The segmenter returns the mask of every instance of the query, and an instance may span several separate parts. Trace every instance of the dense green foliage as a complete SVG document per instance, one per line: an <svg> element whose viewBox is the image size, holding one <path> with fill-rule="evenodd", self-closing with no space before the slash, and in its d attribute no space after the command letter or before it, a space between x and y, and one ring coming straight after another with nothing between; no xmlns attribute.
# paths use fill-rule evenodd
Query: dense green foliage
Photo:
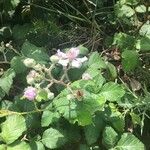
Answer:
<svg viewBox="0 0 150 150"><path fill-rule="evenodd" d="M150 0L45 0L0 0L0 103L0 150L47 150L51 149L66 150L138 150L150 149L150 66ZM66 67L56 59L57 48L62 50L67 55L73 46L79 49L79 58L73 58ZM24 96L25 91L27 86L32 86L38 90L37 94L34 100ZM73 61L77 61L82 65L79 67L73 67ZM34 81L30 77L32 70L35 74ZM61 61L67 61L61 55ZM82 63L82 58L89 58ZM90 76L83 77L85 74Z"/></svg>

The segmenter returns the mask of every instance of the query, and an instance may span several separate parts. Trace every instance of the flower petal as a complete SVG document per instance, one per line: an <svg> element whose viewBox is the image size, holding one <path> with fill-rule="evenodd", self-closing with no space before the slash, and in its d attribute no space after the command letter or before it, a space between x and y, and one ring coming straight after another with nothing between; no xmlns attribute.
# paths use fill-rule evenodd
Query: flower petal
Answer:
<svg viewBox="0 0 150 150"><path fill-rule="evenodd" d="M75 59L79 54L79 49L77 48L71 48L66 54L68 59L71 60Z"/></svg>
<svg viewBox="0 0 150 150"><path fill-rule="evenodd" d="M82 64L81 62L75 59L71 62L71 66L76 68L80 68Z"/></svg>
<svg viewBox="0 0 150 150"><path fill-rule="evenodd" d="M61 52L58 48L57 53L56 55L61 58L65 58L63 59L67 58L66 54L62 52Z"/></svg>
<svg viewBox="0 0 150 150"><path fill-rule="evenodd" d="M60 64L61 64L61 65L66 67L68 65L69 61L68 59L61 59L57 62Z"/></svg>

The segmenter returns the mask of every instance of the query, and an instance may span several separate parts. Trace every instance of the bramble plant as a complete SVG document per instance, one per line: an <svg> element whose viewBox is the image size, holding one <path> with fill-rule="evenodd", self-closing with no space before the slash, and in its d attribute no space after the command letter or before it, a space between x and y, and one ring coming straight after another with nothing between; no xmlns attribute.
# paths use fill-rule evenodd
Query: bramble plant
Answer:
<svg viewBox="0 0 150 150"><path fill-rule="evenodd" d="M136 97L132 97L132 93L128 93L125 86L117 83L117 79L115 82L109 81L109 77L105 76L105 71L109 70L108 62L103 60L97 52L93 52L88 59L85 55L80 56L81 48L84 48L80 46L79 47L67 49L63 52L58 50L56 54L51 56L48 64L41 64L32 58L23 58L22 61L25 66L29 68L29 72L26 76L27 87L24 90L23 96L16 97L16 103L10 105L9 109L1 109L1 117L6 116L6 120L2 123L2 131L0 135L2 144L1 145L2 148L15 149L17 148L21 150L34 149L34 147L40 148L44 150L45 148L49 149L64 148L69 146L69 143L75 144L75 149L79 149L86 148L93 149L102 147L106 147L108 149L125 149L129 147L136 150L138 145L139 150L145 149L143 143L138 140L138 138L133 135L131 129L127 129L128 132L125 132L125 117L130 114L133 118L133 121L137 117L133 110L138 107L138 103L132 107L122 106L128 103L123 101L126 100L126 96L130 96L134 99ZM77 79L72 80L70 75L74 68L79 75ZM55 76L54 71L57 66L61 71L60 76ZM81 132L83 132L85 137L85 142L82 141L82 136ZM140 121L136 123L137 119L136 119L134 124L140 124ZM58 93L53 89L58 88ZM16 107L20 108L20 110L16 111ZM102 142L99 146L99 139ZM36 132L32 133L33 128ZM40 127L42 130L38 131ZM4 88L5 84L1 87ZM81 68L83 69L81 74ZM12 72L14 70L8 70Z"/></svg>
<svg viewBox="0 0 150 150"><path fill-rule="evenodd" d="M148 0L84 0L80 1L66 0L4 0L0 2L0 150L49 150L53 149L58 150L142 150L149 149L150 145L149 141L150 137L150 60L150 24L149 17L150 8Z"/></svg>

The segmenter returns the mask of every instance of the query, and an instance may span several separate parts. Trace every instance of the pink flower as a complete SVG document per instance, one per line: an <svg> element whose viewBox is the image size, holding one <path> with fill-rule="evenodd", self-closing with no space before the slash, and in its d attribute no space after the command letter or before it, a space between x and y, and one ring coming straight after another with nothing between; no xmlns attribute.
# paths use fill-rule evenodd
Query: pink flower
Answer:
<svg viewBox="0 0 150 150"><path fill-rule="evenodd" d="M76 57L77 59L77 57L79 54L79 49L77 48L71 48L66 54L68 59L70 60L74 60Z"/></svg>
<svg viewBox="0 0 150 150"><path fill-rule="evenodd" d="M81 51L77 48L72 48L66 53L64 53L59 50L58 50L56 55L60 58L59 59L58 63L61 64L61 65L66 67L70 62L70 64L71 66L77 68L81 67L82 63L86 61L87 59L87 57L79 58L76 57L79 55L79 51Z"/></svg>
<svg viewBox="0 0 150 150"><path fill-rule="evenodd" d="M64 53L59 50L61 49L59 49L58 48L57 53L56 55L60 58L65 59L67 58L67 55Z"/></svg>
<svg viewBox="0 0 150 150"><path fill-rule="evenodd" d="M23 97L27 98L27 99L32 101L33 100L35 99L37 93L35 88L30 86L26 88L25 88Z"/></svg>
<svg viewBox="0 0 150 150"><path fill-rule="evenodd" d="M89 75L91 74L85 73L82 75L82 79L85 80L91 80L93 78Z"/></svg>

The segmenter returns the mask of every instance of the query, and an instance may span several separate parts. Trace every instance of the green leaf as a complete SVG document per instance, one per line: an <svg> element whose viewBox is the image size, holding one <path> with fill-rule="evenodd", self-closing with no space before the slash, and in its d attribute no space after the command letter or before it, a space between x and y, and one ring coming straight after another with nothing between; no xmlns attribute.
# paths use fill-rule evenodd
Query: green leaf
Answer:
<svg viewBox="0 0 150 150"><path fill-rule="evenodd" d="M0 100L2 100L2 99L5 95L5 93L0 86Z"/></svg>
<svg viewBox="0 0 150 150"><path fill-rule="evenodd" d="M144 37L142 38L138 40L137 39L136 47L137 49L143 52L150 51L150 44L149 44L150 42L150 38L146 37Z"/></svg>
<svg viewBox="0 0 150 150"><path fill-rule="evenodd" d="M46 49L41 47L38 47L32 44L27 41L25 42L24 43L22 47L22 50L21 50L24 56L27 56L25 57L36 59L34 60L40 63L47 63L45 62L49 61L49 56L45 53Z"/></svg>
<svg viewBox="0 0 150 150"><path fill-rule="evenodd" d="M32 24L28 24L18 25L18 24L14 26L13 29L13 38L18 41L19 45L21 41L21 44L26 38L27 35L33 30L35 29L33 28Z"/></svg>
<svg viewBox="0 0 150 150"><path fill-rule="evenodd" d="M112 127L108 126L104 128L106 129L103 131L103 143L106 147L108 149L113 148L116 143L118 140L118 134L117 133Z"/></svg>
<svg viewBox="0 0 150 150"><path fill-rule="evenodd" d="M58 148L65 144L67 141L66 137L63 135L65 134L63 134L59 131L55 129L51 128L50 128L46 130L45 130L42 137L42 143L48 148L53 149Z"/></svg>
<svg viewBox="0 0 150 150"><path fill-rule="evenodd" d="M147 21L141 28L139 32L140 34L141 35L146 37L150 39L150 21ZM143 36L143 38L144 38L144 37ZM147 40L148 40L148 39L147 38Z"/></svg>
<svg viewBox="0 0 150 150"><path fill-rule="evenodd" d="M145 150L144 144L137 138L132 134L130 133L124 133L121 137L121 138L118 143L116 147L113 149L120 150Z"/></svg>
<svg viewBox="0 0 150 150"><path fill-rule="evenodd" d="M136 5L141 1L139 0L119 0L121 1L121 5L122 4L135 5Z"/></svg>
<svg viewBox="0 0 150 150"><path fill-rule="evenodd" d="M11 63L11 68L14 69L15 72L18 73L22 73L26 71L27 69L23 63L22 58L18 56L14 57L13 58L10 63Z"/></svg>
<svg viewBox="0 0 150 150"><path fill-rule="evenodd" d="M139 115L134 113L130 113L132 120L133 124L136 125L136 124L141 125L141 119Z"/></svg>
<svg viewBox="0 0 150 150"><path fill-rule="evenodd" d="M113 101L117 101L121 99L121 97L123 97L125 93L125 92L121 86L119 84L111 82L106 83L104 86L103 86L100 94L104 96L106 100Z"/></svg>
<svg viewBox="0 0 150 150"><path fill-rule="evenodd" d="M76 110L77 104L75 100L68 100L66 97L65 95L65 97L57 98L54 99L54 105L57 111L61 114L62 114L62 116L71 122L74 122L75 121L77 117L77 113Z"/></svg>
<svg viewBox="0 0 150 150"><path fill-rule="evenodd" d="M43 100L47 101L48 99L48 94L46 90L42 89L40 90L39 90L37 95L36 98L37 101L40 102Z"/></svg>
<svg viewBox="0 0 150 150"><path fill-rule="evenodd" d="M116 15L120 18L125 17L129 18L133 16L135 13L135 12L131 7L127 5L122 5L121 8L119 4L119 7L117 4L116 9ZM118 7L117 8L117 6L118 6Z"/></svg>
<svg viewBox="0 0 150 150"><path fill-rule="evenodd" d="M89 146L84 144L80 144L79 150L90 150L90 147Z"/></svg>
<svg viewBox="0 0 150 150"><path fill-rule="evenodd" d="M11 0L11 3L14 9L20 2L20 0Z"/></svg>
<svg viewBox="0 0 150 150"><path fill-rule="evenodd" d="M107 65L108 68L112 79L115 79L117 76L117 72L116 67L112 64L108 62Z"/></svg>
<svg viewBox="0 0 150 150"><path fill-rule="evenodd" d="M48 110L47 110L43 112L41 122L42 127L46 127L55 122L59 120L58 119L60 118L60 115L56 112L52 112Z"/></svg>
<svg viewBox="0 0 150 150"><path fill-rule="evenodd" d="M88 125L92 123L92 117L90 112L86 110L80 110L83 108L80 108L80 109L77 113L78 116L77 117L79 125L86 126L84 125Z"/></svg>
<svg viewBox="0 0 150 150"><path fill-rule="evenodd" d="M95 66L93 67L100 68L106 68L106 64L105 63L100 56L98 52L94 52L90 55L88 63L89 68L90 67Z"/></svg>
<svg viewBox="0 0 150 150"><path fill-rule="evenodd" d="M102 114L101 113L97 113L95 117L93 119L93 123L89 125L84 127L85 138L88 144L88 145L95 144L93 143L97 142L98 138L99 138L100 134L103 129L105 125Z"/></svg>
<svg viewBox="0 0 150 150"><path fill-rule="evenodd" d="M15 108L15 112L17 107L18 108L20 112L26 112L33 111L35 110L35 106L33 102L34 101L25 100L21 100L20 97L16 97L15 100L14 106ZM40 127L39 119L40 119L39 113L29 113L24 116L24 117L26 121L26 124L27 128L33 128L35 129Z"/></svg>
<svg viewBox="0 0 150 150"><path fill-rule="evenodd" d="M78 47L80 51L80 55L83 56L87 55L89 52L89 50L85 47L83 45L79 45Z"/></svg>
<svg viewBox="0 0 150 150"><path fill-rule="evenodd" d="M7 147L7 150L31 150L30 145L29 147L29 143L28 145L27 143L23 141L24 142L16 142L12 144Z"/></svg>
<svg viewBox="0 0 150 150"><path fill-rule="evenodd" d="M24 117L20 115L11 115L7 117L5 123L4 121L1 125L1 129L2 133L1 131L0 136L5 143L9 144L13 142L21 136L22 134L26 129L26 125Z"/></svg>
<svg viewBox="0 0 150 150"><path fill-rule="evenodd" d="M138 52L129 50L125 50L122 54L122 63L123 69L125 72L129 72L134 70L137 66L139 62L138 56L139 58Z"/></svg>
<svg viewBox="0 0 150 150"><path fill-rule="evenodd" d="M121 52L123 49L129 48L127 49L133 49L134 48L134 44L133 44L135 41L134 37L124 33L120 32L121 33L116 33L114 36L113 45L115 45L120 48Z"/></svg>
<svg viewBox="0 0 150 150"><path fill-rule="evenodd" d="M45 148L42 142L38 141L32 141L30 144L31 150L45 150Z"/></svg>
<svg viewBox="0 0 150 150"><path fill-rule="evenodd" d="M9 94L9 91L13 82L13 78L15 77L15 71L14 73L13 69L10 69L6 71L4 75L0 78L0 88L7 94ZM2 91L1 94L3 94Z"/></svg>
<svg viewBox="0 0 150 150"><path fill-rule="evenodd" d="M0 150L6 150L7 148L7 146L3 144L0 145Z"/></svg>
<svg viewBox="0 0 150 150"><path fill-rule="evenodd" d="M146 11L146 6L144 5L139 5L135 8L136 12L141 13L145 13Z"/></svg>

